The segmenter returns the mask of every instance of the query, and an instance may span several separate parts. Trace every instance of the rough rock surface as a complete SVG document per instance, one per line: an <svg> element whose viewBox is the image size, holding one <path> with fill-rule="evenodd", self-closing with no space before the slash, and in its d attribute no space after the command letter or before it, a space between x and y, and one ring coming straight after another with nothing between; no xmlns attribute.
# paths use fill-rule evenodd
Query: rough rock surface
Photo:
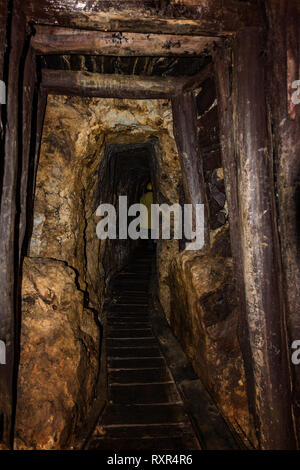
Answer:
<svg viewBox="0 0 300 470"><path fill-rule="evenodd" d="M55 449L72 448L72 440L84 417L88 412L95 394L95 386L97 381L100 338L100 331L93 311L84 307L84 295L77 287L75 272L63 262L51 259L35 258L25 258L23 267L21 353L19 371L15 449Z"/></svg>
<svg viewBox="0 0 300 470"><path fill-rule="evenodd" d="M159 202L178 202L178 188L181 178L179 159L173 133L171 103L167 100L137 100L107 99L49 96L42 141L41 153L37 177L37 186L35 198L34 225L30 248L30 256L53 258L63 260L78 271L80 288L88 292L91 307L101 310L105 290L103 259L105 246L96 238L96 228L99 218L94 215L100 202L98 186L100 177L99 173L107 144L133 144L146 142L150 138L157 137L156 152L156 178L160 189ZM162 295L162 302L166 310L169 311L168 300ZM162 250L168 249L163 246Z"/></svg>
<svg viewBox="0 0 300 470"><path fill-rule="evenodd" d="M119 252L111 253L109 267L104 262L108 242L97 240L96 228L99 218L94 214L101 201L99 184L106 147L112 144L137 144L155 138L156 172L157 185L160 189L159 202L172 201L176 202L181 173L172 127L172 112L170 102L165 100L150 101L71 98L55 96L49 96L43 133L35 196L34 221L29 253L24 265L23 292L23 310L21 352L21 363L19 372L16 447L44 449L71 448L70 438L88 411L93 394L98 368L99 331L90 310L83 307L83 294L86 306L97 310L100 320L107 277L119 267ZM168 313L170 307L170 298L162 289L161 301ZM165 265L172 261L164 242L160 251L165 253L163 260ZM108 174L106 185L112 191L112 177Z"/></svg>
<svg viewBox="0 0 300 470"><path fill-rule="evenodd" d="M201 378L225 416L231 423L246 445L251 445L255 444L253 423L249 414L243 361L237 337L238 313L236 302L232 261L228 244L228 225L218 230L213 240L212 248L207 253L183 251L175 258L170 271L171 311L170 324L186 353L191 360L195 370Z"/></svg>

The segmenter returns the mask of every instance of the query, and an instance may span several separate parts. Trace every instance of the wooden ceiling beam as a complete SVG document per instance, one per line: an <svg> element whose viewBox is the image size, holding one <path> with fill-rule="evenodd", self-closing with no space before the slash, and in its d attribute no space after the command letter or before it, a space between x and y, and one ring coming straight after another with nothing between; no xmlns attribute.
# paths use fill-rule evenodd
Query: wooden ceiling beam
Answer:
<svg viewBox="0 0 300 470"><path fill-rule="evenodd" d="M37 54L77 54L96 55L119 56L156 56L160 57L175 56L193 57L211 53L215 44L221 40L217 37L187 36L179 36L160 34L149 34L116 32L105 32L73 29L48 26L36 26L36 33L32 39L32 46Z"/></svg>
<svg viewBox="0 0 300 470"><path fill-rule="evenodd" d="M214 70L213 63L209 63L198 73L187 78L185 78L182 84L182 93L191 92L195 90L200 87L203 82L210 78L214 76Z"/></svg>
<svg viewBox="0 0 300 470"><path fill-rule="evenodd" d="M150 99L168 99L182 93L191 92L200 87L203 82L214 75L213 65L210 63L203 68L200 72L190 77L165 77L133 75L111 74L104 74L78 71L42 69L42 79L41 86L49 93L109 98Z"/></svg>
<svg viewBox="0 0 300 470"><path fill-rule="evenodd" d="M67 95L73 95L93 97L110 98L147 99L167 99L181 92L183 81L176 78L148 77L129 75L110 74L108 75L95 73L60 70L53 70L43 69L41 86L49 93Z"/></svg>
<svg viewBox="0 0 300 470"><path fill-rule="evenodd" d="M233 34L240 29L249 26L263 26L263 22L261 9L256 5L235 0L183 0L179 2L174 0L165 1L153 0L116 0L91 2L87 0L26 0L18 0L20 9L29 22L67 27L107 31L119 31L189 35L201 35L216 36Z"/></svg>

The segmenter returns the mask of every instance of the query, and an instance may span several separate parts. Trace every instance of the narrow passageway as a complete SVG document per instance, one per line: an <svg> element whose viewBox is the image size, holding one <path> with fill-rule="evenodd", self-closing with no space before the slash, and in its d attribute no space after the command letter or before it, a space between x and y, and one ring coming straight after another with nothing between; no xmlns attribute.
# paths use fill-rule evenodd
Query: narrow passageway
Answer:
<svg viewBox="0 0 300 470"><path fill-rule="evenodd" d="M113 298L107 310L106 345L108 381L108 403L87 445L87 449L112 450L144 449L151 450L173 450L178 449L199 450L200 446L171 373L153 332L150 312L149 291L154 252L149 248L140 248L135 252L126 268L116 275L112 282L112 290Z"/></svg>
<svg viewBox="0 0 300 470"><path fill-rule="evenodd" d="M0 166L0 439L0 450L137 450L167 451L216 450L296 450L300 444L300 217L300 139L300 0L127 0L121 1L41 0L0 0L0 145L3 155ZM155 247L148 242L147 236L156 240Z"/></svg>

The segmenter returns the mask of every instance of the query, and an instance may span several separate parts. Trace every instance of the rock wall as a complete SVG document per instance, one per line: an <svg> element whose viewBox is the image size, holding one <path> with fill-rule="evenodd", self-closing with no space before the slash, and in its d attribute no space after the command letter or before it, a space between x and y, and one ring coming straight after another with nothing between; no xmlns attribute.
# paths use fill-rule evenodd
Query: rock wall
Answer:
<svg viewBox="0 0 300 470"><path fill-rule="evenodd" d="M196 98L198 111L198 130L199 142L203 160L203 170L209 207L210 246L205 253L183 251L175 257L169 272L169 285L171 293L171 314L169 318L170 325L186 353L192 362L195 370L204 383L227 420L233 427L247 446L251 448L257 444L252 419L249 412L243 360L237 337L237 332L239 312L237 307L234 276L231 253L227 207L221 157L216 92L213 80L208 79L202 85Z"/></svg>
<svg viewBox="0 0 300 470"><path fill-rule="evenodd" d="M247 446L251 447L255 442L253 423L249 414L243 361L237 337L237 330L239 313L236 303L232 258L225 252L224 239L227 235L228 227L224 226L216 236L216 240L208 254L183 251L175 258L170 271L169 279L172 295L170 324L185 352L191 360L195 370L204 383L223 413L224 417L230 422Z"/></svg>
<svg viewBox="0 0 300 470"><path fill-rule="evenodd" d="M17 411L16 415L15 449L34 449L38 450L72 448L75 436L90 408L95 394L95 385L97 381L100 337L94 311L84 307L84 293L79 290L74 270L61 261L42 258L25 258L23 266L21 355L19 370Z"/></svg>
<svg viewBox="0 0 300 470"><path fill-rule="evenodd" d="M51 449L72 448L73 444L71 437L79 427L90 408L99 371L99 326L92 316L96 310L100 321L107 279L120 265L120 255L105 257L108 242L98 240L95 227L100 220L95 214L105 188L100 186L105 152L108 146L116 144L123 145L143 143L155 138L155 149L156 187L160 187L158 197L165 200L175 199L180 178L179 162L172 129L172 113L170 104L167 100L152 101L106 100L49 96L42 141L35 196L33 231L28 256L24 261L22 293L23 299L20 362L15 446L19 449ZM112 194L114 182L109 173L105 186ZM170 307L168 296L162 296L162 301L167 312ZM165 255L163 262L169 264L172 257ZM121 186L113 195L120 194Z"/></svg>
<svg viewBox="0 0 300 470"><path fill-rule="evenodd" d="M78 271L79 284L83 290L87 290L92 308L101 309L103 301L105 285L105 274L103 266L105 243L99 241L96 236L96 226L99 220L95 215L95 210L101 201L98 184L101 179L99 174L106 147L112 144L128 145L146 142L153 137L158 138L155 146L156 160L156 187L160 189L157 195L158 202L169 201L178 202L178 190L181 176L177 150L173 135L171 104L166 100L138 100L96 99L50 96L47 109L37 180L34 214L34 226L30 248L30 256L53 258L63 260ZM112 185L113 181L107 183Z"/></svg>

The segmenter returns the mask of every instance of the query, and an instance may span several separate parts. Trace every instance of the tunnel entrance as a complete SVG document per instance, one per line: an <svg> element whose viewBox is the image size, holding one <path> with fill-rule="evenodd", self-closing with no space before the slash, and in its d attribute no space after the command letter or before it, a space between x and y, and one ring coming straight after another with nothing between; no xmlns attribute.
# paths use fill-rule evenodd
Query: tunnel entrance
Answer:
<svg viewBox="0 0 300 470"><path fill-rule="evenodd" d="M242 393L239 403L239 427L250 430L241 355L235 342L236 311L233 278L228 277L232 269L225 193L220 155L215 86L210 78L205 80L195 97L198 127L192 127L202 145L204 161L200 174L206 184L205 197L209 204L209 224L207 228L211 242L199 259L198 252L186 252L184 240L158 240L150 245L144 240L118 239L99 240L96 236L97 217L96 212L98 205L108 203L117 208L119 196L127 196L129 206L139 202L150 181L153 187L153 203L173 205L193 201L194 193L185 190L197 180L198 165L182 167L179 157L184 148L181 132L185 125L169 100L139 100L84 98L49 95L36 182L33 228L28 254L24 261L22 347L20 375L27 380L19 383L17 417L17 447L32 446L33 437L23 433L32 407L23 405L37 380L27 364L26 348L38 336L39 342L27 352L34 351L40 359L38 369L41 376L50 376L48 362L53 363L58 355L72 358L68 374L60 375L61 365L51 368L52 389L47 378L47 392L38 390L32 403L41 402L41 415L36 419L43 421L50 410L43 405L50 402L54 420L44 438L38 437L45 446L69 446L82 427L84 420L92 413L99 385L108 369L108 389L99 393L104 404L113 393L119 406L143 405L133 401L148 400L158 390L153 406L166 405L165 411L175 406L174 436L178 436L181 412L185 413L181 396L171 373L170 383L142 383L131 389L130 385L114 384L115 370L104 359L104 351L109 355L109 345L116 341L120 347L123 337L111 337L105 328L111 311L104 308L114 299L116 275L132 266L136 271L143 256L155 271L151 297L156 298L165 317L195 369L211 388L219 383L219 391L214 396L228 418L233 411L237 420L237 406L232 407L236 393ZM188 442L197 447L199 443L199 431L192 431L188 424ZM128 301L135 296L145 302L146 290L140 296L127 286ZM236 374L230 382L223 379L227 369L233 367ZM68 401L59 398L66 383L70 383ZM149 349L150 359L152 352L158 353L157 339L152 335L149 341L157 345ZM147 436L160 422L148 423L145 429ZM216 360L220 365L215 373L208 373L209 367ZM123 403L119 391L130 394L128 403ZM49 320L49 308L57 314L57 321ZM130 356L136 351L134 347L121 349ZM43 305L44 321L40 319L40 301ZM46 439L54 433L56 437L52 445ZM139 284L139 272L134 272L135 284ZM63 330L65 340L63 345L58 340ZM129 336L129 343L143 343ZM109 445L110 438L95 445ZM140 313L150 307L142 303ZM121 427L131 424L125 420L119 423ZM149 274L146 265L140 276ZM162 425L160 432L168 422L167 414ZM74 320L80 335L74 334ZM48 346L49 338L53 338L53 348ZM160 352L153 360L164 359ZM71 409L76 410L74 418L70 419ZM125 307L124 315L129 310L137 306ZM34 331L33 324L39 329L39 335ZM194 272L196 278L189 278L190 272ZM223 436L229 436L225 426ZM194 309L197 302L202 307ZM185 423L190 423L187 413ZM57 428L57 418L62 428ZM74 302L77 298L74 318Z"/></svg>

